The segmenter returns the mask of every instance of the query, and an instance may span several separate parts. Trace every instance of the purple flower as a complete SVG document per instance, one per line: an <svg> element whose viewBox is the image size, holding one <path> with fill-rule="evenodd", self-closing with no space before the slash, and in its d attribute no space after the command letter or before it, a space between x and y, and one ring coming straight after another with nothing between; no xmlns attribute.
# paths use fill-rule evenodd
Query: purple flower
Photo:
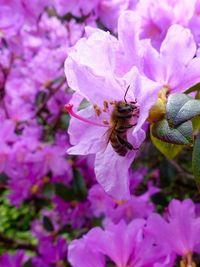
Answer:
<svg viewBox="0 0 200 267"><path fill-rule="evenodd" d="M171 92L182 92L194 85L200 81L199 71L200 65L200 58L197 57L195 58L197 48L192 34L189 29L184 28L179 25L174 25L169 28L166 36L161 45L159 52L155 49L149 44L146 45L146 49L144 49L143 60L143 71L146 76L151 79L158 82L163 86L167 88Z"/></svg>
<svg viewBox="0 0 200 267"><path fill-rule="evenodd" d="M106 226L105 230L98 228L94 228L86 235L81 239L73 241L69 246L69 251L68 258L73 267L88 267L93 266L104 267L106 258L105 257L117 267L123 267L130 266L128 267L155 266L160 263L163 266L172 266L170 255L166 255L166 250L160 247L154 246L151 238L146 239L143 234L143 230L145 222L144 220L137 219L128 224L122 221L116 225L111 223Z"/></svg>
<svg viewBox="0 0 200 267"><path fill-rule="evenodd" d="M58 239L54 241L52 237L46 237L41 239L40 238L38 249L40 256L44 263L51 265L55 264L64 260L66 261L67 255L67 244L65 240L61 237L58 237Z"/></svg>
<svg viewBox="0 0 200 267"><path fill-rule="evenodd" d="M183 26L187 26L194 13L195 6L196 0L193 0L189 2L186 0L179 0L175 1L161 0L163 1L158 0L154 1L155 0L140 0L136 8L136 12L141 18L140 34L141 38L146 38L151 39L153 45L158 48L165 37L167 31L170 26L174 24L179 24Z"/></svg>
<svg viewBox="0 0 200 267"><path fill-rule="evenodd" d="M9 38L16 34L19 30L22 25L24 20L24 16L22 11L21 9L21 5L20 1L15 0L9 1L11 0L0 0L0 7L1 5L0 12L0 19L1 17L0 24L0 40L2 36L3 37Z"/></svg>
<svg viewBox="0 0 200 267"><path fill-rule="evenodd" d="M99 0L90 0L86 2L83 0L68 0L67 2L64 0L56 0L54 4L55 6L55 7L60 15L63 15L67 13L71 13L76 16L80 17L86 15L84 16L90 15L91 12L95 10Z"/></svg>
<svg viewBox="0 0 200 267"><path fill-rule="evenodd" d="M10 154L12 150L12 145L16 140L17 138L14 132L15 130L15 124L13 121L9 120L2 120L1 124L0 137L0 172L6 172L9 160Z"/></svg>
<svg viewBox="0 0 200 267"><path fill-rule="evenodd" d="M172 200L169 205L168 209L168 213L165 220L160 215L156 214L151 215L147 222L146 232L155 238L157 244L161 244L164 243L168 248L170 250L181 256L185 256L186 257L190 255L194 252L199 252L200 238L199 240L200 232L200 218L195 216L195 206L191 200L188 199L181 202L177 200Z"/></svg>
<svg viewBox="0 0 200 267"><path fill-rule="evenodd" d="M91 208L93 212L96 217L104 216L105 221L107 220L111 220L112 222L117 223L122 219L124 219L127 223L132 221L133 219L138 218L146 218L151 214L154 209L153 205L149 202L149 198L148 198L144 196L143 195L139 197L131 196L131 199L126 201L116 201L106 194L103 190L99 185L95 185L90 189L88 198L91 204Z"/></svg>
<svg viewBox="0 0 200 267"><path fill-rule="evenodd" d="M120 16L118 29L119 31L119 38L125 51L125 60L127 63L127 69L131 68L135 64L146 77L157 82L164 87L168 88L169 92L182 92L200 81L199 75L200 59L194 56L197 54L197 47L192 34L190 30L182 26L177 24L170 26L163 38L164 40L160 43L159 48L155 49L148 40L140 40L139 30L140 28L140 21L135 12L127 11ZM133 31L130 31L130 26Z"/></svg>
<svg viewBox="0 0 200 267"><path fill-rule="evenodd" d="M27 256L25 255L23 251L19 250L16 254L13 255L6 253L1 256L0 257L0 266L3 267L22 267L26 260L27 260Z"/></svg>
<svg viewBox="0 0 200 267"><path fill-rule="evenodd" d="M90 202L93 213L96 217L99 217L106 214L107 215L109 215L112 211L114 208L116 204L114 200L109 196L107 195L99 184L95 184L94 186L90 188L88 195L88 199Z"/></svg>
<svg viewBox="0 0 200 267"><path fill-rule="evenodd" d="M68 111L77 118L71 118L69 130L70 138L70 142L74 146L67 151L71 154L78 154L83 155L92 154L96 154L95 161L95 173L98 181L103 187L106 192L118 199L126 199L130 197L129 189L128 172L129 167L136 155L136 150L141 144L145 137L145 133L142 127L148 115L149 110L155 102L157 98L157 94L161 87L141 75L135 67L134 67L122 77L117 76L117 66L116 62L119 49L119 45L116 39L107 33L100 31L96 31L87 40L82 38L70 52L65 64L65 70L69 86L84 98L85 97L90 103L89 107L78 112L78 118L72 110L70 105L67 106ZM137 101L137 105L139 110L139 118L133 116L137 125L131 129L127 131L128 141L132 144L135 149L127 153L125 157L119 156L114 150L110 142L108 143L106 139L112 112L114 107L108 103L111 101L123 101L128 86L127 101ZM81 117L82 115L82 121L76 120Z"/></svg>
<svg viewBox="0 0 200 267"><path fill-rule="evenodd" d="M128 9L129 1L130 0L117 0L119 1L111 0L101 0L99 6L99 17L101 21L106 27L114 32L116 32L117 28L117 24L120 13L124 10Z"/></svg>

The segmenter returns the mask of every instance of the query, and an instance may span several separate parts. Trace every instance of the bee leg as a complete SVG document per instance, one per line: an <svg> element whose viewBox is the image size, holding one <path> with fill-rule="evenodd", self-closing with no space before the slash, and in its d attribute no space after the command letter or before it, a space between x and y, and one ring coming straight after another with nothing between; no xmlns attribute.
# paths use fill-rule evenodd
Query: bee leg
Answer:
<svg viewBox="0 0 200 267"><path fill-rule="evenodd" d="M118 129L122 130L126 130L132 128L132 127L137 125L137 123L133 124L129 124L118 127Z"/></svg>
<svg viewBox="0 0 200 267"><path fill-rule="evenodd" d="M121 144L122 145L126 147L127 149L132 150L139 150L139 148L134 148L132 144L131 144L126 140L122 138L118 135L117 136L117 137L119 141Z"/></svg>
<svg viewBox="0 0 200 267"><path fill-rule="evenodd" d="M132 101L129 103L133 104L136 104L137 103L137 99L134 100L136 101Z"/></svg>
<svg viewBox="0 0 200 267"><path fill-rule="evenodd" d="M118 135L117 136L117 137L119 141L121 144L122 145L126 147L127 149L132 150L134 149L132 145L133 144L131 144L126 140L122 138Z"/></svg>

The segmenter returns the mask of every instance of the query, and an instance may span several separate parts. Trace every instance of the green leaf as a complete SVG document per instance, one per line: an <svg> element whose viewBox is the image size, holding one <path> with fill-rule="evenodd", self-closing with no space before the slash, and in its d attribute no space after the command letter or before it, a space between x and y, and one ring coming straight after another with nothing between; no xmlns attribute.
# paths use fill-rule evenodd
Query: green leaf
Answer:
<svg viewBox="0 0 200 267"><path fill-rule="evenodd" d="M183 145L179 145L167 143L160 140L153 136L152 131L152 125L151 128L150 133L152 142L155 146L161 153L165 155L165 157L169 160L173 159L183 148L184 147Z"/></svg>
<svg viewBox="0 0 200 267"><path fill-rule="evenodd" d="M195 91L200 91L200 83L197 83L197 84L191 87L185 91L185 94L188 94Z"/></svg>
<svg viewBox="0 0 200 267"><path fill-rule="evenodd" d="M44 216L43 219L43 225L45 230L49 232L53 232L54 231L54 227L50 219L48 218L50 217Z"/></svg>
<svg viewBox="0 0 200 267"><path fill-rule="evenodd" d="M196 116L198 117L194 117L192 120L193 127L193 131L195 132L200 129L200 116Z"/></svg>
<svg viewBox="0 0 200 267"><path fill-rule="evenodd" d="M176 94L169 95L167 104L166 109L167 120L172 124L175 126L181 125L180 124L189 120L196 116L200 115L200 100L194 99L184 94L180 94L176 93Z"/></svg>
<svg viewBox="0 0 200 267"><path fill-rule="evenodd" d="M175 128L171 127L166 119L163 119L163 120L153 124L152 128L152 132L153 136L159 139L168 143L180 145L188 145L192 144L193 140L193 133L192 122L190 121L185 122Z"/></svg>
<svg viewBox="0 0 200 267"><path fill-rule="evenodd" d="M182 106L186 103L191 99L190 97L184 94L180 94L177 93L169 95L166 107L167 119L169 122L173 124L176 117L178 113Z"/></svg>
<svg viewBox="0 0 200 267"><path fill-rule="evenodd" d="M41 105L45 100L46 102L47 96L46 92L42 91L41 91L36 95L35 104L37 107Z"/></svg>
<svg viewBox="0 0 200 267"><path fill-rule="evenodd" d="M23 267L34 267L33 263L32 265L32 260L30 259L24 263Z"/></svg>
<svg viewBox="0 0 200 267"><path fill-rule="evenodd" d="M57 195L62 199L67 202L67 201L71 201L76 200L76 196L73 191L74 190L72 190L62 183L55 183L55 191L56 195Z"/></svg>
<svg viewBox="0 0 200 267"><path fill-rule="evenodd" d="M196 94L195 99L200 99L200 89Z"/></svg>
<svg viewBox="0 0 200 267"><path fill-rule="evenodd" d="M8 182L8 177L5 173L1 172L3 173L0 173L0 183L2 184L6 184L7 180Z"/></svg>
<svg viewBox="0 0 200 267"><path fill-rule="evenodd" d="M55 191L54 193L54 185L50 183L46 183L45 185L44 183L43 189L43 193L46 198L51 199L54 195Z"/></svg>
<svg viewBox="0 0 200 267"><path fill-rule="evenodd" d="M66 130L68 129L69 125L70 117L68 113L66 114L62 114L60 118L61 123L61 127Z"/></svg>
<svg viewBox="0 0 200 267"><path fill-rule="evenodd" d="M193 173L198 186L199 188L200 186L200 132L197 136L194 146L192 159L192 163Z"/></svg>
<svg viewBox="0 0 200 267"><path fill-rule="evenodd" d="M87 195L87 189L84 178L81 173L76 167L73 171L73 189L76 194L79 198L80 200L85 198Z"/></svg>

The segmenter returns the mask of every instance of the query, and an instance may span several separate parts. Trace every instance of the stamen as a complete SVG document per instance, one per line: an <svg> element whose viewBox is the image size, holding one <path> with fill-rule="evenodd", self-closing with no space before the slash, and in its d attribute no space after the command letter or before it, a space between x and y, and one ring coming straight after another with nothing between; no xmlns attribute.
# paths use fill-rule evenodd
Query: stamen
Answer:
<svg viewBox="0 0 200 267"><path fill-rule="evenodd" d="M74 117L84 122L97 126L102 127L107 127L108 129L108 125L97 123L89 120L80 116L73 111L73 105L71 104L66 104L64 107L69 114Z"/></svg>
<svg viewBox="0 0 200 267"><path fill-rule="evenodd" d="M100 116L101 114L101 109L95 104L93 106L96 114L98 115L96 116Z"/></svg>
<svg viewBox="0 0 200 267"><path fill-rule="evenodd" d="M109 106L109 105L108 101L104 100L103 104L104 108L104 110L107 110Z"/></svg>
<svg viewBox="0 0 200 267"><path fill-rule="evenodd" d="M110 101L110 105L116 105L117 101Z"/></svg>
<svg viewBox="0 0 200 267"><path fill-rule="evenodd" d="M109 122L107 120L103 120L103 123L107 125L109 125Z"/></svg>

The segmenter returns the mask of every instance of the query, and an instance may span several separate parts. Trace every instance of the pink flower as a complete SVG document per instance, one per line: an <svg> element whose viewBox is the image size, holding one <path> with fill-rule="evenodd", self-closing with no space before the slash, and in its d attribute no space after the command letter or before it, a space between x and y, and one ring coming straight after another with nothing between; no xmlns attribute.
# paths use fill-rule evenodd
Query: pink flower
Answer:
<svg viewBox="0 0 200 267"><path fill-rule="evenodd" d="M180 25L175 24L169 27L163 40L160 44L159 48L155 49L148 40L140 40L139 30L140 28L140 18L136 17L139 15L135 12L127 11L120 16L118 29L119 33L119 38L123 47L125 52L124 59L127 63L126 67L128 71L135 64L143 74L150 79L156 81L163 87L167 87L170 92L182 92L200 81L199 71L200 65L200 59L194 56L197 54L197 47L192 34L190 30Z"/></svg>
<svg viewBox="0 0 200 267"><path fill-rule="evenodd" d="M27 259L28 258L24 253L22 250L19 250L18 252L13 255L12 254L4 253L4 254L0 256L0 266L3 267L19 267L23 266L23 265Z"/></svg>
<svg viewBox="0 0 200 267"><path fill-rule="evenodd" d="M74 240L69 246L69 251L68 258L73 267L89 267L96 266L101 267L108 266L104 263L106 258L117 267L127 267L156 266L156 264L162 264L162 266L173 266L169 264L170 260L170 256L167 255L165 250L160 247L154 246L152 241L150 238L146 239L143 234L143 229L145 222L144 220L137 219L128 224L128 225L122 221L117 224L109 223L103 231L101 228L93 228L89 233L78 240Z"/></svg>
<svg viewBox="0 0 200 267"><path fill-rule="evenodd" d="M106 220L110 220L115 223L117 223L122 219L124 219L127 223L132 221L133 219L138 218L147 218L152 212L154 208L152 204L150 203L149 202L149 198L144 198L143 195L138 197L134 196L131 196L131 199L127 201L116 201L106 194L100 186L100 185L96 184L90 189L88 198L91 204L91 208L93 212L93 214L97 217L101 217L102 215L106 222Z"/></svg>
<svg viewBox="0 0 200 267"><path fill-rule="evenodd" d="M68 0L67 2L64 0L56 0L54 4L57 10L60 15L64 15L67 13L71 13L76 16L80 17L84 15L88 15L95 9L97 5L100 0L88 0L87 2L83 0Z"/></svg>
<svg viewBox="0 0 200 267"><path fill-rule="evenodd" d="M114 32L116 32L117 28L117 24L120 13L124 10L128 9L129 1L130 0L101 0L99 6L99 17L101 21L106 27Z"/></svg>
<svg viewBox="0 0 200 267"><path fill-rule="evenodd" d="M192 34L189 29L184 28L179 25L174 25L169 28L166 36L161 45L159 51L158 51L148 44L146 45L146 49L144 49L143 62L143 70L145 75L149 78L159 83L168 88L170 92L182 92L200 81L199 69L200 67L200 58L195 57L197 50L195 42Z"/></svg>
<svg viewBox="0 0 200 267"><path fill-rule="evenodd" d="M81 39L70 52L65 64L65 70L69 86L84 98L84 97L91 103L88 107L78 112L79 116L83 117L82 121L72 118L69 126L70 142L74 146L67 151L71 154L77 154L81 155L96 154L95 163L95 171L98 182L102 185L105 191L117 199L126 199L130 197L128 175L128 170L131 163L135 157L137 148L139 148L145 137L145 133L142 127L148 115L149 110L156 101L158 92L161 88L157 84L146 78L140 74L135 66L127 73L121 77L117 76L117 63L118 53L120 46L117 40L108 33L98 30L92 34L88 39ZM136 126L127 131L128 141L132 144L135 149L129 151L125 157L119 156L114 150L110 142L107 145L106 137L113 108L109 103L111 101L123 101L128 86L127 101L137 101L139 117L133 116ZM69 111L77 117L71 109L71 106L67 106ZM85 119L94 123L85 123ZM108 125L102 122L107 121ZM92 105L96 105L94 109Z"/></svg>
<svg viewBox="0 0 200 267"><path fill-rule="evenodd" d="M40 258L47 264L52 265L50 264L55 264L60 261L65 260L66 260L67 256L67 243L62 237L58 237L56 241L51 237L49 236L50 237L45 237L41 238L39 244L38 249L40 254Z"/></svg>
<svg viewBox="0 0 200 267"><path fill-rule="evenodd" d="M165 37L166 34L169 27L174 24L179 24L187 27L190 20L194 14L196 0L190 0L192 1L184 0L169 1L167 0L140 0L136 8L136 12L141 18L140 34L141 38L147 38L151 39L153 45L158 48Z"/></svg>
<svg viewBox="0 0 200 267"><path fill-rule="evenodd" d="M200 218L196 217L195 212L195 206L191 200L188 199L181 202L177 200L172 200L168 208L168 215L165 221L161 216L157 214L153 214L149 219L147 223L147 233L152 235L155 239L158 244L164 243L168 246L170 250L181 256L185 256L191 253L195 252L199 252L200 238L199 240L200 232Z"/></svg>
<svg viewBox="0 0 200 267"><path fill-rule="evenodd" d="M1 37L8 38L9 38L16 34L19 30L22 25L24 20L24 16L22 11L21 9L21 5L20 1L16 0L0 0L0 7L1 5L0 12L0 40L1 38Z"/></svg>
<svg viewBox="0 0 200 267"><path fill-rule="evenodd" d="M3 120L1 121L0 140L0 172L6 172L10 156L10 154L12 150L12 144L16 141L17 137L14 132L15 130L15 125L13 121L9 120Z"/></svg>

